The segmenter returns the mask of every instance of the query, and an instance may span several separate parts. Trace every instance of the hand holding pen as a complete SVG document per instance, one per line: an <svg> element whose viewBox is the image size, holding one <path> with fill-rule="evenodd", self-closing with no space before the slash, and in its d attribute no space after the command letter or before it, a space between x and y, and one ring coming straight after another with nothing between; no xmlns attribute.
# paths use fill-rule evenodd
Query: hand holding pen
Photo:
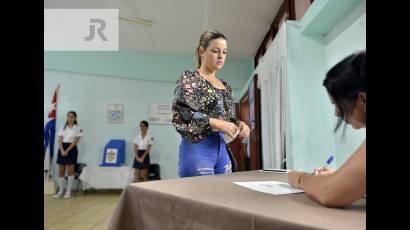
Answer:
<svg viewBox="0 0 410 230"><path fill-rule="evenodd" d="M314 175L327 175L335 172L335 170L330 168L331 167L329 167L334 158L333 157L332 155L331 155L326 162L326 164L322 167L314 169Z"/></svg>

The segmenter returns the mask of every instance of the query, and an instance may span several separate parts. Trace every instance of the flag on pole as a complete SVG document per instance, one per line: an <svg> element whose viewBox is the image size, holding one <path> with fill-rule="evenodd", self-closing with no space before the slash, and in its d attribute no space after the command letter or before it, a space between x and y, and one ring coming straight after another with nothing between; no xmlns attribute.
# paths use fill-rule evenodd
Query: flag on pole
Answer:
<svg viewBox="0 0 410 230"><path fill-rule="evenodd" d="M45 162L45 171L49 170L53 158L54 152L54 143L55 137L56 121L57 97L59 88L59 84L54 92L54 93L51 104L51 108L48 114L48 119L45 125L44 132L44 146L43 159L48 160L46 161Z"/></svg>

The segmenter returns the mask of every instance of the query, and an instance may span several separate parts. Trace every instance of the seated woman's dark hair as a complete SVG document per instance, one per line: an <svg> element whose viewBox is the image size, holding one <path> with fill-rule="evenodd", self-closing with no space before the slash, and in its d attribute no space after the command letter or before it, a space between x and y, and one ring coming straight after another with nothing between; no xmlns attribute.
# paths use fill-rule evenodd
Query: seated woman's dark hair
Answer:
<svg viewBox="0 0 410 230"><path fill-rule="evenodd" d="M351 115L360 92L366 92L366 78L367 74L366 65L366 52L362 51L351 55L345 58L333 67L327 72L326 77L323 82L323 84L329 94L334 100L336 105L340 112L340 116L334 131L338 130L344 120Z"/></svg>

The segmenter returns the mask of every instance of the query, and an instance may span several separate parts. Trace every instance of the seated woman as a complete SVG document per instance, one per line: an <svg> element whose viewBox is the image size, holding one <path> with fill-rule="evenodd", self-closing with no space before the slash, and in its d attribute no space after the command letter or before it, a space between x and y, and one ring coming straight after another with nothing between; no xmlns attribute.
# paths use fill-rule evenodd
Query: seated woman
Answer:
<svg viewBox="0 0 410 230"><path fill-rule="evenodd" d="M366 140L361 145L341 167L337 170L333 170L325 168L320 169L316 169L314 174L296 171L290 171L288 175L288 181L294 187L303 189L307 196L325 206L332 207L342 207L351 204L362 197L366 194ZM366 128L366 52L351 55L346 58L329 70L323 83L327 90L331 103L336 105L335 114L339 119L335 131L340 127L343 121L350 125L355 129Z"/></svg>

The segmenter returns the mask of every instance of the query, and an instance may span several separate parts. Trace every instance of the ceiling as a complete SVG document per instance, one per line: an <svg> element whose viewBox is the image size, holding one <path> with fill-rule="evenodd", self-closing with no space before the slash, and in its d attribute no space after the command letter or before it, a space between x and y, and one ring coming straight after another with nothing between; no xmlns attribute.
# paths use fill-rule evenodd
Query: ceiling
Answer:
<svg viewBox="0 0 410 230"><path fill-rule="evenodd" d="M228 56L235 58L253 58L283 0L165 0L44 0L44 9L119 9L119 14L124 16L147 19L155 23L151 26L145 26L131 22L120 20L119 25L119 51L151 52L158 53L192 55L202 32L208 29L215 29L225 34L228 40Z"/></svg>

